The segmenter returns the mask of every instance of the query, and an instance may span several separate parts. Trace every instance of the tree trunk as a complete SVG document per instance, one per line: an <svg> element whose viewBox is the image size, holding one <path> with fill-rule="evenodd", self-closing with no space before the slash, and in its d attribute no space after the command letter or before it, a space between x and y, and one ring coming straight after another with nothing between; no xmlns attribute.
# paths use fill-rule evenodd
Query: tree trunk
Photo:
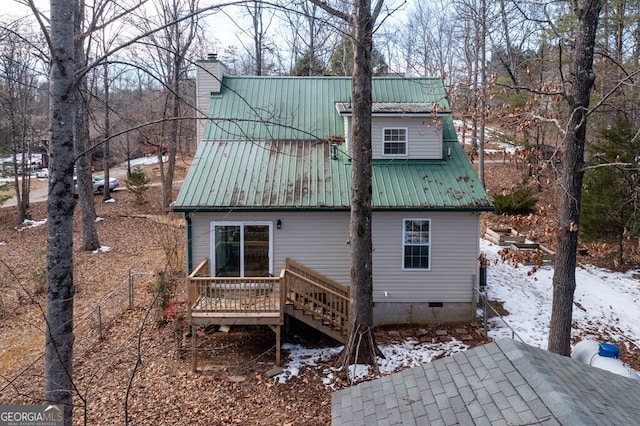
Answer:
<svg viewBox="0 0 640 426"><path fill-rule="evenodd" d="M26 210L23 204L22 205L20 178L21 174L25 178L23 173L20 172L25 170L23 170L23 161L18 162L18 147L14 141L15 137L12 129L9 136L11 140L11 144L13 152L13 159L14 181L14 188L16 200L17 214L17 226L23 223L26 217Z"/></svg>
<svg viewBox="0 0 640 426"><path fill-rule="evenodd" d="M108 63L105 62L103 66L104 101L104 136L105 140L103 144L103 169L104 177L103 200L108 200L111 198L109 185L110 175L109 164L110 166L110 143L109 139L110 135L110 114L109 91L110 83L109 85Z"/></svg>
<svg viewBox="0 0 640 426"><path fill-rule="evenodd" d="M174 60L174 68L172 82L172 89L173 107L172 115L174 118L170 124L171 128L169 133L168 148L167 170L164 176L163 195L163 209L165 213L170 211L170 206L173 196L173 186L174 174L177 151L178 128L180 123L177 119L180 115L180 110L179 106L180 98L180 72L183 62L182 58L176 57Z"/></svg>
<svg viewBox="0 0 640 426"><path fill-rule="evenodd" d="M251 13L253 21L254 52L255 58L255 76L261 76L263 71L263 41L264 35L262 25L262 6L260 1L253 1L253 13Z"/></svg>
<svg viewBox="0 0 640 426"><path fill-rule="evenodd" d="M562 192L558 219L559 233L555 267L553 279L553 297L548 346L548 351L569 356L571 349L571 329L573 298L576 285L575 274L582 184L584 172L584 151L585 147L587 115L590 99L590 91L596 78L593 72L593 56L598 18L604 0L585 0L582 9L574 9L577 16L578 26L572 69L573 80L568 99L571 114L567 127L567 132L563 142L565 149L563 156Z"/></svg>
<svg viewBox="0 0 640 426"><path fill-rule="evenodd" d="M351 288L349 322L349 344L344 347L343 364L347 365L355 363L371 365L376 365L376 355L382 355L377 347L373 332L372 257L372 209L371 205L372 193L371 111L372 105L372 35L373 23L370 0L357 0L351 24L354 41L354 65L352 77L353 120L352 127L352 183L350 229L351 267Z"/></svg>
<svg viewBox="0 0 640 426"><path fill-rule="evenodd" d="M47 257L47 284L45 362L45 400L49 403L63 405L65 424L72 425L72 362L74 337L73 330L73 302L74 298L73 271L73 245L72 230L74 205L73 184L74 152L73 123L75 94L74 79L74 2L66 0L50 0L50 52L51 58L50 81L50 174L48 190Z"/></svg>
<svg viewBox="0 0 640 426"><path fill-rule="evenodd" d="M98 249L100 245L95 221L96 217L91 176L91 168L89 148L89 119L87 107L87 91L86 77L82 77L78 82L74 93L75 99L74 133L76 163L77 193L80 205L82 222L82 250L92 251ZM79 35L75 40L75 59L77 72L86 66L84 46L85 38ZM84 0L74 2L76 6L74 28L75 34L83 34L82 29L84 14Z"/></svg>

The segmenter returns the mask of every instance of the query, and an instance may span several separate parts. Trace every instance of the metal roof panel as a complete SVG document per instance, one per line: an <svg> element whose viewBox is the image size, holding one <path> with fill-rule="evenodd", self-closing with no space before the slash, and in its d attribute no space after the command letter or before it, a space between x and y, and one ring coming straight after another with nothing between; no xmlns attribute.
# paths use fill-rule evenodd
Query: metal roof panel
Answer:
<svg viewBox="0 0 640 426"><path fill-rule="evenodd" d="M205 127L203 140L223 140L326 139L332 136L344 136L343 120L336 112L336 104L342 105L350 110L351 96L351 77L232 77L224 76L221 91L211 97L209 117ZM382 112L408 111L412 113L422 113L436 111L446 113L450 111L440 79L426 78L373 77L372 82L372 99Z"/></svg>
<svg viewBox="0 0 640 426"><path fill-rule="evenodd" d="M351 187L351 163L344 153L338 150L337 159L332 159L330 142L324 141L302 141L281 140L277 141L231 141L205 142L200 145L174 206L175 210L225 209L348 209L350 205ZM458 142L447 142L444 149L451 150L451 156L446 160L408 160L374 161L372 166L373 178L372 205L374 209L456 209L491 210L491 203Z"/></svg>

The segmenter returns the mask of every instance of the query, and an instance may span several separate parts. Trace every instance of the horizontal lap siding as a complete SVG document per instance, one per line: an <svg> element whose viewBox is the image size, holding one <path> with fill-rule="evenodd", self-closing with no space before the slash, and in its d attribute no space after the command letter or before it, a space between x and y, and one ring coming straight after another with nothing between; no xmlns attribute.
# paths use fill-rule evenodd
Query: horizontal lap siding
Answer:
<svg viewBox="0 0 640 426"><path fill-rule="evenodd" d="M442 126L434 124L433 119L424 117L419 118L415 117L372 117L372 150L374 159L387 158L393 158L383 156L382 138L384 128L395 127L408 129L408 157L401 157L399 158L422 159L442 159Z"/></svg>
<svg viewBox="0 0 640 426"><path fill-rule="evenodd" d="M374 245L373 262L374 290L374 301L383 302L470 302L472 297L473 281L478 272L479 219L477 214L464 212L373 212ZM349 285L350 248L347 244L349 212L276 212L240 213L230 214L206 213L192 215L192 265L197 265L202 259L210 257L210 241L209 230L211 221L271 221L274 225L274 275L279 275L287 256L343 284ZM431 271L402 271L402 218L418 218L431 219ZM277 219L282 220L282 230L275 229Z"/></svg>
<svg viewBox="0 0 640 426"><path fill-rule="evenodd" d="M192 268L194 268L204 259L210 257L210 222L213 215L209 215L200 213L202 214L191 214L191 260ZM217 218L224 217L215 215ZM219 221L223 219L215 219Z"/></svg>
<svg viewBox="0 0 640 426"><path fill-rule="evenodd" d="M273 223L274 252L273 269L274 275L278 275L288 257L329 277L341 283L348 285L349 281L350 256L349 247L346 243L348 239L348 228L349 212L269 212L249 213L240 212L232 214L216 213L192 214L192 264L197 265L203 258L210 258L210 221L265 221ZM276 229L276 223L278 219L283 223L280 230Z"/></svg>
<svg viewBox="0 0 640 426"><path fill-rule="evenodd" d="M374 213L373 219L374 251L373 257L374 289L374 301L386 302L471 302L474 277L478 272L479 228L478 214L462 212L427 212L417 213L390 212L388 213ZM431 219L431 269L427 271L402 271L402 227L404 218L411 219Z"/></svg>

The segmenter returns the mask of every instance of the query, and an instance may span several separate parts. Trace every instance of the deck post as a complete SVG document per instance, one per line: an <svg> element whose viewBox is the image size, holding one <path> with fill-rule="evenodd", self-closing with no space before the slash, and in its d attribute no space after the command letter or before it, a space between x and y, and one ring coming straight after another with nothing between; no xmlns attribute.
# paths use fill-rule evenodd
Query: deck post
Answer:
<svg viewBox="0 0 640 426"><path fill-rule="evenodd" d="M190 325L191 338L191 342L192 362L192 371L194 374L197 370L197 366L196 345L196 331L197 331L193 324Z"/></svg>
<svg viewBox="0 0 640 426"><path fill-rule="evenodd" d="M276 366L281 366L281 334L282 324L280 323L281 324L272 325L268 325L269 328L275 333L276 337L276 341L275 350L276 350L275 363Z"/></svg>
<svg viewBox="0 0 640 426"><path fill-rule="evenodd" d="M280 325L276 325L275 327L276 339L276 366L280 367L281 365L281 332L282 326Z"/></svg>

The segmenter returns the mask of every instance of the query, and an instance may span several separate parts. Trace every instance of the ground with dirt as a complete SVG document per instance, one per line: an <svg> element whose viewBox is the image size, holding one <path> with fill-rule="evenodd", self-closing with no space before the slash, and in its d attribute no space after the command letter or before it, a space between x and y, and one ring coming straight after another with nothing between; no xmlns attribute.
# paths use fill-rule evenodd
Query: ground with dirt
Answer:
<svg viewBox="0 0 640 426"><path fill-rule="evenodd" d="M74 380L77 387L75 424L168 424L325 425L330 423L331 390L324 385L317 369L305 369L299 377L281 384L267 378L267 372L273 367L275 338L269 329L238 327L227 333L204 330L198 340L199 372L191 373L190 341L185 338L184 297L178 294L178 307L168 319L163 319L153 302L156 277L167 269L167 254L175 247L183 247L184 230L177 223L158 220L160 188L152 185L146 193L146 202L140 206L121 181L121 188L113 193L114 203L104 203L96 196L97 215L101 218L98 227L101 244L111 249L93 253L74 250L75 309L77 321ZM0 307L0 403L39 403L42 394L43 303L46 226L15 228L15 208L1 208L0 213ZM545 191L541 195L537 213L528 218L506 218L488 214L483 219L483 226L498 224L512 226L553 248L554 201L549 194L553 185L544 183ZM487 166L487 185L494 192L510 186L515 176L513 166ZM422 334L435 336L437 330L408 328L377 330L377 339L381 342ZM308 330L300 329L298 334L306 339L306 344L321 346L334 343ZM34 203L30 209L35 221L46 218L46 203ZM80 247L80 221L76 213L74 245ZM128 307L127 282L134 281L133 305ZM472 346L486 342L479 333L472 332L473 340L465 342ZM153 166L146 169L153 182L158 182L158 167ZM180 162L176 180L183 176L188 164ZM458 324L448 328L452 335ZM184 282L178 282L178 288L184 288ZM97 312L96 304L104 308Z"/></svg>

